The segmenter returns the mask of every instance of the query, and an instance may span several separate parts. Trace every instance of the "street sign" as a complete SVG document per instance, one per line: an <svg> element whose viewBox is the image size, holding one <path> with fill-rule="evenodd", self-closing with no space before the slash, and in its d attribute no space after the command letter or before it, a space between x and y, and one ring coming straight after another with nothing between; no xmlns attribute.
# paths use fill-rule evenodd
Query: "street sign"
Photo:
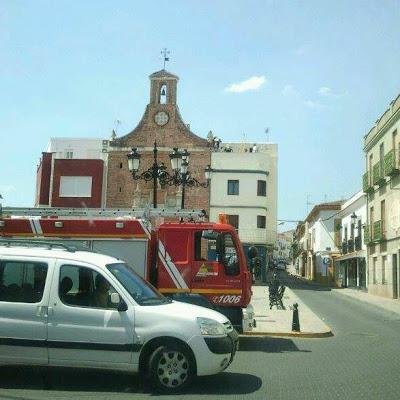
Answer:
<svg viewBox="0 0 400 400"><path fill-rule="evenodd" d="M324 257L323 260L323 264L326 265L330 265L331 261L330 257Z"/></svg>

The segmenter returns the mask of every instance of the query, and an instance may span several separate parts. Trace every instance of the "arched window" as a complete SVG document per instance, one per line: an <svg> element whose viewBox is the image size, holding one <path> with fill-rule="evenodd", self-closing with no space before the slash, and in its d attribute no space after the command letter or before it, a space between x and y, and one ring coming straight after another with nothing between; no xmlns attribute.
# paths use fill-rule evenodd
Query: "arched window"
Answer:
<svg viewBox="0 0 400 400"><path fill-rule="evenodd" d="M166 84L162 84L160 88L159 97L159 103L162 104L166 104L167 102L167 86Z"/></svg>

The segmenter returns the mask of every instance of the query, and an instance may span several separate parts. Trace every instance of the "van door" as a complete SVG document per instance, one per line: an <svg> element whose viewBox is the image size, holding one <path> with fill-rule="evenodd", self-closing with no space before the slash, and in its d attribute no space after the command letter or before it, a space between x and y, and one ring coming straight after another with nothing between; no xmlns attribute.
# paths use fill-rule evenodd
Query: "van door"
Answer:
<svg viewBox="0 0 400 400"><path fill-rule="evenodd" d="M51 272L55 261L37 258L2 256L0 260L0 362L8 363L48 364L48 357L46 344L47 336L47 326L48 306L51 278Z"/></svg>
<svg viewBox="0 0 400 400"><path fill-rule="evenodd" d="M51 292L52 312L48 321L48 341L49 363L53 365L88 366L111 367L118 365L136 362L137 357L133 357L133 352L140 350L134 344L134 308L125 300L129 308L125 311L118 311L116 305L112 305L110 301L112 291L119 293L113 286L108 276L101 270L95 266L77 262L58 260L56 264Z"/></svg>

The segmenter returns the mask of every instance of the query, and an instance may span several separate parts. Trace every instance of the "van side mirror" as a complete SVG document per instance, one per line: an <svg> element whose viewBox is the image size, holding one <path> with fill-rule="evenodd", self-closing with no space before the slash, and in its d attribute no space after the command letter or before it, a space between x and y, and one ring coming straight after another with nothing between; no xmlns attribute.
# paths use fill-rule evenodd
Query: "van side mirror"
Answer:
<svg viewBox="0 0 400 400"><path fill-rule="evenodd" d="M112 293L111 294L111 298L110 300L112 305L118 305L121 301L119 294L115 292L114 292Z"/></svg>
<svg viewBox="0 0 400 400"><path fill-rule="evenodd" d="M125 301L121 300L121 301L118 306L117 310L120 312L124 312L128 310L127 303L126 305Z"/></svg>
<svg viewBox="0 0 400 400"><path fill-rule="evenodd" d="M110 294L112 295L111 296L110 301L112 305L116 307L119 312L127 311L127 309L128 309L126 304L120 297L118 293L114 292Z"/></svg>

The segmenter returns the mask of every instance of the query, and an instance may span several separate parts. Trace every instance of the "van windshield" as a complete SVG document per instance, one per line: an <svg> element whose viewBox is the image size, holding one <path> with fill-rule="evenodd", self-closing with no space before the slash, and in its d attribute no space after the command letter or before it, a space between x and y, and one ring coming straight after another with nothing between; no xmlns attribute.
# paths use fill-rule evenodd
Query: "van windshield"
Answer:
<svg viewBox="0 0 400 400"><path fill-rule="evenodd" d="M132 267L124 263L115 263L106 265L107 269L111 272L139 305L157 305L171 302L171 300L160 293L150 284L136 274Z"/></svg>

